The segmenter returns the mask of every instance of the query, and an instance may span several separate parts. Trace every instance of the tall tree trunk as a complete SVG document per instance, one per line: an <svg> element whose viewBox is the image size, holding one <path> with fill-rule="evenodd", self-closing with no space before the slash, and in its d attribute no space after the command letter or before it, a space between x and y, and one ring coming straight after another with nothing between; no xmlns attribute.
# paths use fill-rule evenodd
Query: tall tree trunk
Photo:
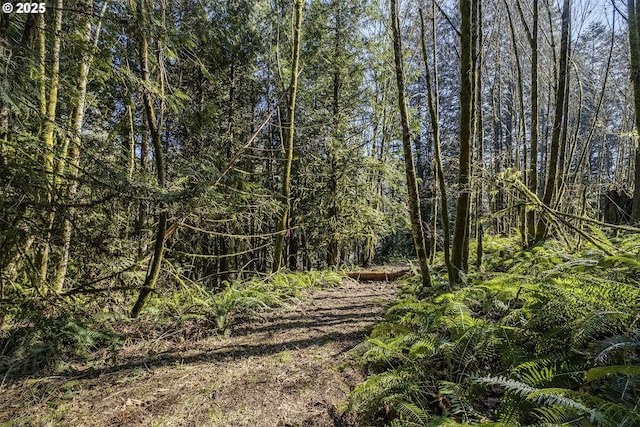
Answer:
<svg viewBox="0 0 640 427"><path fill-rule="evenodd" d="M165 188L165 168L161 135L162 122L157 119L153 100L149 88L151 84L149 57L148 25L149 21L147 15L148 11L144 0L141 0L137 7L137 15L140 26L139 41L139 49L141 73L144 86L142 91L144 108L153 146L156 166L157 183L160 188ZM160 203L155 241L151 264L148 270L137 300L132 309L131 317L137 317L142 309L147 298L155 287L161 268L164 251L164 245L168 216L167 207Z"/></svg>
<svg viewBox="0 0 640 427"><path fill-rule="evenodd" d="M54 174L55 144L55 126L58 96L62 21L63 5L63 0L57 0L54 4L55 11L54 18L53 41L51 55L51 62L49 78L49 96L47 100L42 95L46 90L44 84L44 79L41 80L41 110L44 106L44 117L45 121L43 137L44 147L43 165L48 183L47 199L50 211L48 217L46 236L40 259L40 285L46 284L49 258L55 213L53 206L55 194L55 186L56 180ZM41 39L41 72L45 69L44 58L46 49L44 29L40 29Z"/></svg>
<svg viewBox="0 0 640 427"><path fill-rule="evenodd" d="M511 36L516 69L517 85L518 95L520 126L523 143L523 146L526 147L526 126L524 100L524 93L522 71L520 62L520 58L518 46L517 35L514 26L510 8L506 0L503 1L507 14ZM521 214L520 222L521 226L521 234L523 242L526 245L528 241L528 236L531 232L528 227L526 208L522 207L520 210ZM526 148L524 148L525 156L523 165L524 175L524 181L528 183L528 174L526 158Z"/></svg>
<svg viewBox="0 0 640 427"><path fill-rule="evenodd" d="M531 51L531 65L530 69L531 91L531 103L530 146L530 161L528 177L528 188L532 193L537 195L538 179L538 143L539 121L538 92L538 22L539 18L538 5L538 0L533 0L532 23L530 30L525 20L520 1L517 2L518 9L522 24L526 32ZM530 245L534 243L535 239L535 211L531 210L527 212L527 244Z"/></svg>
<svg viewBox="0 0 640 427"><path fill-rule="evenodd" d="M338 200L337 189L338 191L337 146L343 137L341 130L342 126L340 103L340 93L342 84L341 77L340 57L342 56L343 47L342 34L342 17L340 1L335 1L336 8L335 12L335 31L333 59L332 92L332 130L330 138L330 146L328 147L329 177L329 188L328 188L330 200L328 211L328 230L329 238L327 258L327 263L329 267L337 265L339 256L338 225L339 217Z"/></svg>
<svg viewBox="0 0 640 427"><path fill-rule="evenodd" d="M441 217L443 229L443 248L445 264L447 268L449 280L452 280L453 276L450 255L450 224L448 210L448 204L447 191L442 162L440 134L439 119L439 102L438 79L436 48L435 44L436 40L435 11L432 9L433 17L433 25L432 29L433 33L433 80L431 76L425 39L425 30L424 19L422 9L420 9L421 29L421 44L425 71L427 90L428 107L430 118L430 122L433 135L435 169L440 193L441 209Z"/></svg>
<svg viewBox="0 0 640 427"><path fill-rule="evenodd" d="M473 21L472 4L474 0L460 0L461 24L461 46L460 67L461 75L460 98L460 115L459 138L460 147L459 158L458 195L456 206L456 217L452 256L453 278L452 283L461 284L466 270L464 262L468 255L468 246L464 243L468 242L468 233L470 222L470 193L471 149L473 133L474 107L473 41Z"/></svg>
<svg viewBox="0 0 640 427"><path fill-rule="evenodd" d="M290 194L291 168L293 159L294 137L294 124L299 62L301 37L302 12L303 0L295 0L293 14L294 27L293 32L292 59L292 65L290 91L288 110L288 117L285 152L286 156L283 174L282 197L285 206L277 226L277 233L274 252L272 271L275 272L279 270L282 262L283 249L288 217L291 206L289 198Z"/></svg>
<svg viewBox="0 0 640 427"><path fill-rule="evenodd" d="M7 162L6 158L8 149L7 144L9 136L9 120L11 109L10 104L2 99L0 102L0 177ZM8 69L9 63L12 53L12 44L9 39L10 17L12 15L6 14L2 14L0 17L0 47L4 52L0 67L5 70ZM6 90L4 86L2 90Z"/></svg>
<svg viewBox="0 0 640 427"><path fill-rule="evenodd" d="M403 151L405 163L409 207L413 238L422 279L422 283L423 289L430 287L430 276L426 251L424 235L420 211L420 206L416 174L413 159L411 143L411 133L409 123L408 105L405 96L404 77L401 42L399 31L398 6L396 0L391 0L391 18L396 77L398 92L398 101L401 119L402 129Z"/></svg>
<svg viewBox="0 0 640 427"><path fill-rule="evenodd" d="M73 201L78 189L78 183L77 179L80 163L80 153L81 135L84 119L89 71L93 57L90 45L92 34L91 18L93 10L93 0L86 0L81 6L83 10L80 16L81 21L84 21L83 36L86 47L83 51L78 70L77 90L73 112L71 131L65 137L64 146L70 145L69 171L71 179L65 200ZM54 285L55 292L60 293L63 289L68 267L71 238L71 222L70 218L73 214L73 209L70 207L63 221L62 238L62 253L58 263ZM94 33L93 49L97 45L100 29L100 20ZM107 2L104 2L100 19L106 10Z"/></svg>
<svg viewBox="0 0 640 427"><path fill-rule="evenodd" d="M481 18L482 14L481 1L476 2L475 17L476 22L475 29L475 37L474 44L476 51L474 55L475 85L475 92L474 133L477 145L478 182L476 190L477 191L476 198L476 262L475 264L478 269L481 267L483 258L483 247L484 227L483 223L484 209L484 190L483 186L484 162L484 129L482 109L482 67L483 59L481 47L482 45L482 22Z"/></svg>
<svg viewBox="0 0 640 427"><path fill-rule="evenodd" d="M640 133L640 0L627 0L628 16L628 24L631 67L631 78L633 86L634 102L634 124L635 128L634 137L634 155L635 159L634 170L634 187L632 205L631 219L635 222L640 220L640 147L638 142Z"/></svg>
<svg viewBox="0 0 640 427"><path fill-rule="evenodd" d="M561 42L559 62L558 83L556 89L556 97L554 118L549 155L546 178L545 188L542 202L549 207L558 188L559 177L557 172L564 170L564 165L559 165L559 157L561 145L561 137L564 120L564 105L565 101L568 69L569 43L571 14L570 11L570 0L564 0L562 16L562 27ZM548 223L542 215L538 222L536 233L536 241L538 242L544 239L548 233Z"/></svg>

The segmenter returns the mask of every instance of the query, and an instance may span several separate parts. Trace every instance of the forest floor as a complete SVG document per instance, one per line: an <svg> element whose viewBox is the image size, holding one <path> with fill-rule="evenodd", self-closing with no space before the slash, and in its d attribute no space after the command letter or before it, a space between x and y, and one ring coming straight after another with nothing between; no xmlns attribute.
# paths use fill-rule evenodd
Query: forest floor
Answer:
<svg viewBox="0 0 640 427"><path fill-rule="evenodd" d="M356 423L345 410L349 391L364 379L358 369L350 366L347 352L364 339L369 328L380 318L386 305L398 292L398 284L382 282L362 282L346 279L338 287L307 291L299 303L264 313L263 319L235 326L228 337L199 335L182 331L183 339L177 339L174 332L126 344L116 355L111 367L102 369L83 369L79 366L70 374L5 380L0 386L0 426L29 425L82 426L350 426Z"/></svg>

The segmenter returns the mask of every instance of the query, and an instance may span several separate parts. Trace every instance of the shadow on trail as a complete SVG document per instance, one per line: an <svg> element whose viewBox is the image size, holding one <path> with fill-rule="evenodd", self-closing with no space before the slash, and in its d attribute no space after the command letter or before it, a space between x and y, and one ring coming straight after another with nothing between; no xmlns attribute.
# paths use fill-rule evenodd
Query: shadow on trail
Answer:
<svg viewBox="0 0 640 427"><path fill-rule="evenodd" d="M311 329L324 328L344 324L348 325L357 322L374 320L377 316L374 314L368 314L364 315L359 312L354 314L348 314L337 316L325 316L315 319L302 315L289 318L282 318L278 321L261 326L258 324L253 324L253 326L243 326L233 330L232 336L247 336L253 334L300 329Z"/></svg>
<svg viewBox="0 0 640 427"><path fill-rule="evenodd" d="M93 379L103 376L112 376L111 381L116 382L140 368L150 371L172 365L183 365L203 363L227 363L246 358L270 356L286 350L293 351L322 346L331 343L335 345L337 354L347 351L363 340L366 334L367 326L373 323L376 318L383 313L383 304L375 303L353 303L353 299L369 299L380 298L380 295L350 295L348 301L338 297L319 295L299 309L289 312L270 312L265 315L265 321L242 324L231 329L231 337L222 339L216 347L198 351L193 348L177 348L155 354L125 358L116 357L116 364L108 367L73 370L59 374L55 378L62 381L72 379ZM27 377L32 378L46 378L51 376L45 374L32 373L28 375L17 375L8 381ZM249 344L233 344L233 340L243 338L244 343L253 336Z"/></svg>
<svg viewBox="0 0 640 427"><path fill-rule="evenodd" d="M288 341L271 344L262 344L235 346L231 345L218 347L214 350L198 352L194 354L184 355L179 352L169 351L153 356L137 359L130 359L114 366L102 369L91 369L84 371L73 371L57 376L78 379L92 379L111 374L122 374L127 377L129 372L141 368L152 370L171 365L181 365L196 364L202 362L229 362L240 359L252 357L273 355L288 350L300 350L312 347L321 346L328 343L338 343L338 353L346 351L362 340L365 334L361 329L348 332L333 332L305 339Z"/></svg>

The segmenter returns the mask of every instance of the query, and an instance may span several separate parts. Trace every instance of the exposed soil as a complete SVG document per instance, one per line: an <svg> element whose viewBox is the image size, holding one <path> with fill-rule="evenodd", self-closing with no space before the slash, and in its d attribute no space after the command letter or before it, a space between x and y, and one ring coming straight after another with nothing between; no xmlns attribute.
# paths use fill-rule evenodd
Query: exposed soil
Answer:
<svg viewBox="0 0 640 427"><path fill-rule="evenodd" d="M232 330L230 337L208 337L197 340L193 336L185 340L156 340L131 345L118 355L114 366L103 370L79 371L72 375L42 377L16 380L0 386L0 425L118 426L350 426L355 424L353 418L344 412L348 392L363 379L358 370L348 366L347 352L365 337L367 330L380 316L386 304L398 291L396 284L381 282L358 282L346 279L340 287L310 291L301 303L267 313L263 320L240 325Z"/></svg>

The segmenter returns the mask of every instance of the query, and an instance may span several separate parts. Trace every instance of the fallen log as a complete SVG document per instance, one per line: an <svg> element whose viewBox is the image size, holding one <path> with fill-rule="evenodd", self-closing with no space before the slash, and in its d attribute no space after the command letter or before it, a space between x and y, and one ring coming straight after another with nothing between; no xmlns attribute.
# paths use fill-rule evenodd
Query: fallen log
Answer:
<svg viewBox="0 0 640 427"><path fill-rule="evenodd" d="M370 271L348 272L346 273L348 277L352 278L359 281L392 281L409 273L411 271L408 269L403 269L403 270L387 272L383 271Z"/></svg>

